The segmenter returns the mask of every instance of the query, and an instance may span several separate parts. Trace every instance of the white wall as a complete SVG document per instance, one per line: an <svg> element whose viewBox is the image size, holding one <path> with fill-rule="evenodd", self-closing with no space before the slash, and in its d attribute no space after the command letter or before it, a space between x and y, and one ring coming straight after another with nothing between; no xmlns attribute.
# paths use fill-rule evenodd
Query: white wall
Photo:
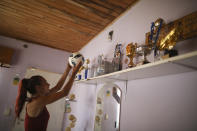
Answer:
<svg viewBox="0 0 197 131"><path fill-rule="evenodd" d="M166 23L168 23L182 17L195 11L197 11L196 4L197 6L197 1L195 0L144 0L140 0L123 15L118 19L111 25L103 31L96 37L85 46L81 51L85 57L92 59L96 57L100 54L108 55L111 56L114 49L115 45L119 42L125 45L129 44L131 42L136 42L140 44L144 44L145 42L145 33L149 32L150 30L151 22L153 22L158 18L162 18L164 19ZM112 42L111 42L107 39L108 37L108 32L112 30L114 30L114 34Z"/></svg>
<svg viewBox="0 0 197 131"><path fill-rule="evenodd" d="M187 73L153 78L130 81L129 80L127 93L123 94L125 99L123 99L122 104L121 119L120 123L121 131L179 131L197 130L197 126L195 123L197 120L197 104L196 106L197 98L197 72ZM117 42L121 42L124 46L131 42L136 42L140 44L145 44L145 33L149 31L151 23L161 16L167 23L182 17L195 11L197 11L197 0L141 0L123 15L91 41L80 51L86 58L95 59L98 55L103 54L109 57L112 57L114 48ZM176 47L182 53L183 53L197 49L197 38L196 38L178 43ZM91 94L87 91L95 89L97 90L95 86L88 85L88 87L84 88L86 95L80 96L85 98L89 97L95 100L96 94ZM114 34L112 42L108 41L108 32L114 29ZM90 102L82 101L80 105L90 105ZM93 126L89 125L89 128L85 131L93 131ZM94 121L94 115L88 118L92 118L87 121ZM95 105L95 102L91 103Z"/></svg>
<svg viewBox="0 0 197 131"><path fill-rule="evenodd" d="M24 77L27 68L32 67L45 70L52 72L59 73L63 73L64 70L67 64L67 60L70 53L63 51L42 46L29 43L9 38L1 36L0 37L0 45L2 45L13 48L15 51L12 61L12 65L11 68L4 68L0 67L0 129L3 131L10 131L12 126L13 126L14 114L14 108L17 91L18 87L13 85L12 82L17 73L21 79ZM11 115L9 116L3 116L3 112L6 108L11 108ZM27 44L29 48L23 48L23 44Z"/></svg>
<svg viewBox="0 0 197 131"><path fill-rule="evenodd" d="M197 104L196 106L197 98L197 87L196 89L197 81L197 72L193 72L191 73L187 73L161 77L141 80L130 81L128 84L127 96L125 101L123 101L121 123L121 131L127 131L131 130L134 131L196 131L197 129L196 120L197 122Z"/></svg>

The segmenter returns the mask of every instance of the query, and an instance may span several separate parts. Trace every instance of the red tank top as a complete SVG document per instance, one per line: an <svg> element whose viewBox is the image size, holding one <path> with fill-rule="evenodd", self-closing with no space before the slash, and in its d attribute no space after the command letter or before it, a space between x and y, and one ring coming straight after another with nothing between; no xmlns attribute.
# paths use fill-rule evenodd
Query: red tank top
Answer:
<svg viewBox="0 0 197 131"><path fill-rule="evenodd" d="M36 117L32 117L28 116L27 111L26 112L25 121L24 125L25 123L24 127L25 125L25 131L46 131L48 123L48 121L50 116L48 111L46 107L45 106L42 112L40 112L40 114Z"/></svg>

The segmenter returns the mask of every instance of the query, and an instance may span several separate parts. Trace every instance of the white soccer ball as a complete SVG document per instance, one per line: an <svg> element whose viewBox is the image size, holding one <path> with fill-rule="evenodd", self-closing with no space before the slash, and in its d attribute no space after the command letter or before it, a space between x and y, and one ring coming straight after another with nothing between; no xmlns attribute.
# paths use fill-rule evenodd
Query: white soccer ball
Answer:
<svg viewBox="0 0 197 131"><path fill-rule="evenodd" d="M75 66L81 61L83 66L84 61L84 59L83 55L78 52L74 52L76 53L72 53L69 57L69 62L70 66L74 67Z"/></svg>

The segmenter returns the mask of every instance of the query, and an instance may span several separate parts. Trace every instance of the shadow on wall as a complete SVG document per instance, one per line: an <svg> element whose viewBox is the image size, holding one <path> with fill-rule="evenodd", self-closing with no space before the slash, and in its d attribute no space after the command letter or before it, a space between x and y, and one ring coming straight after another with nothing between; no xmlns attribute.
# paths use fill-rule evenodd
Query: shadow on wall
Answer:
<svg viewBox="0 0 197 131"><path fill-rule="evenodd" d="M13 65L19 65L19 61L22 53L21 54L22 50L16 49L14 49L14 54L11 61L11 65L15 66Z"/></svg>

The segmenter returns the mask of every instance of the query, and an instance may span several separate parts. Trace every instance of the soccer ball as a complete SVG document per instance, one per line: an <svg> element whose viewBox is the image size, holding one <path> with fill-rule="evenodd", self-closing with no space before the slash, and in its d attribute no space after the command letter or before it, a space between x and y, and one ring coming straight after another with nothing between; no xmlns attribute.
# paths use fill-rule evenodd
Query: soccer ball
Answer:
<svg viewBox="0 0 197 131"><path fill-rule="evenodd" d="M76 53L72 53L69 57L69 62L70 66L74 67L75 66L81 61L83 66L84 61L84 59L83 55L78 52L74 52Z"/></svg>

